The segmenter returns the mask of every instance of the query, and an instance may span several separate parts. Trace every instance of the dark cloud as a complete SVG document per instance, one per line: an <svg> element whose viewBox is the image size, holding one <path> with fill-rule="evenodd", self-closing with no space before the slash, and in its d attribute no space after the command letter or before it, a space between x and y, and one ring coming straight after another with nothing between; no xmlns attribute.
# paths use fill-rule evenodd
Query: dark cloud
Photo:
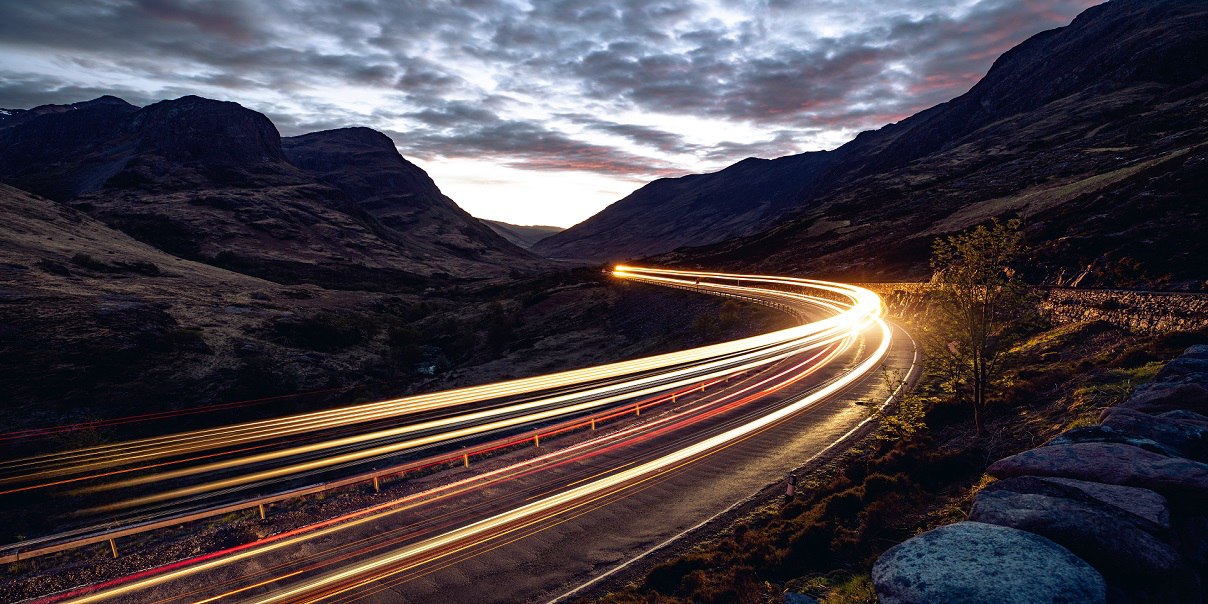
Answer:
<svg viewBox="0 0 1208 604"><path fill-rule="evenodd" d="M828 133L847 133L893 121L968 90L998 55L1037 31L1065 24L1096 0L763 0L724 8L690 0L545 0L529 3L500 0L454 0L434 2L296 0L286 5L266 0L130 0L122 2L37 1L0 3L0 106L25 107L115 94L137 104L192 93L232 99L270 115L285 135L358 123L392 131L403 152L423 157L483 157L534 170L584 170L606 174L644 177L721 164L748 156L772 157L818 146ZM697 118L766 133L762 140L701 142L711 133L629 123L617 116L636 113Z"/></svg>
<svg viewBox="0 0 1208 604"><path fill-rule="evenodd" d="M153 95L146 95L145 92L128 88L118 88L110 86L93 86L66 84L59 80L38 74L9 73L0 79L0 108L29 108L50 104L67 104L95 98L108 94L118 96L135 105L145 105L162 99Z"/></svg>
<svg viewBox="0 0 1208 604"><path fill-rule="evenodd" d="M625 138L637 145L651 148L668 153L696 152L701 149L699 145L687 142L683 136L661 129L641 125L621 123L582 113L558 113L558 117L596 132L609 134Z"/></svg>
<svg viewBox="0 0 1208 604"><path fill-rule="evenodd" d="M584 142L530 121L502 119L491 111L464 103L450 103L438 109L429 109L408 115L426 125L408 132L392 134L398 144L410 154L422 159L491 157L503 164L519 168L539 170L576 170L618 176L663 176L684 171L669 163L633 154L616 148Z"/></svg>
<svg viewBox="0 0 1208 604"><path fill-rule="evenodd" d="M738 158L756 157L769 159L791 154L798 150L803 133L796 130L781 130L774 133L771 138L755 142L745 143L726 141L711 146L703 157L706 161L717 164L731 162Z"/></svg>

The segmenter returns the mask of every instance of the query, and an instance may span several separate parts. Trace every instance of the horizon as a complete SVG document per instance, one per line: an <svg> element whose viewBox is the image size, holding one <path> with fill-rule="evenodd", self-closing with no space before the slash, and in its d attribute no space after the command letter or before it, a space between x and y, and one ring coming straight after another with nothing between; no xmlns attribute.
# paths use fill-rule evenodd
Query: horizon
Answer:
<svg viewBox="0 0 1208 604"><path fill-rule="evenodd" d="M603 8L572 3L523 7L500 1L471 7L366 7L341 13L322 4L302 5L283 15L253 2L227 2L202 10L184 1L91 8L61 3L0 6L0 108L74 103L110 93L137 105L191 94L236 102L269 116L284 136L348 126L368 126L390 135L402 155L429 173L445 194L474 216L521 225L573 226L656 178L716 171L748 157L771 158L838 147L862 131L892 123L966 92L1004 51L1040 31L1063 26L1098 0L1051 0L1020 5L971 0L944 0L926 7L862 0L863 10L852 10L851 3L775 2L755 10L688 1Z"/></svg>

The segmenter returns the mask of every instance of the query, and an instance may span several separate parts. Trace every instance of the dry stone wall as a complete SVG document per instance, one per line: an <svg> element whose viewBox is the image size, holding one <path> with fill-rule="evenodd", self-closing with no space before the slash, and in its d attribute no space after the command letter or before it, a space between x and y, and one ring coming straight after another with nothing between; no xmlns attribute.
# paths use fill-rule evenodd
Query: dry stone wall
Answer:
<svg viewBox="0 0 1208 604"><path fill-rule="evenodd" d="M1136 333L1162 333L1180 331L1193 331L1208 328L1208 295L1187 293L1145 292L1118 290L1094 290L1059 288L1041 288L1041 310L1056 323L1067 323L1093 321L1104 321Z"/></svg>
<svg viewBox="0 0 1208 604"><path fill-rule="evenodd" d="M1208 294L1040 287L1035 289L1041 298L1040 311L1056 324L1095 321L1103 321L1136 333L1162 333L1208 329ZM893 311L900 312L907 311L919 304L925 295L928 284L924 282L902 282L898 283L866 283L861 285L881 295Z"/></svg>

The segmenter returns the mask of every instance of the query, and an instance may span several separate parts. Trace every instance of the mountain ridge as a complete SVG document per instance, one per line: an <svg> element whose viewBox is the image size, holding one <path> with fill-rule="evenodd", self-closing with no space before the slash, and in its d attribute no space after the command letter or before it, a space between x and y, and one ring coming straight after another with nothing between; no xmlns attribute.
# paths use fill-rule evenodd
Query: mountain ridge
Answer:
<svg viewBox="0 0 1208 604"><path fill-rule="evenodd" d="M505 278L518 272L543 271L544 263L491 231L444 196L424 172L400 156L389 137L371 130L333 131L283 139L268 117L234 103L187 96L138 108L112 96L70 105L38 107L0 121L0 181L67 204L168 253L283 283L309 283L346 289L427 288L427 281Z"/></svg>
<svg viewBox="0 0 1208 604"><path fill-rule="evenodd" d="M479 219L494 231L517 246L528 249L541 240L564 230L562 227L543 225L519 225L495 220Z"/></svg>
<svg viewBox="0 0 1208 604"><path fill-rule="evenodd" d="M961 210L964 204L985 202L1036 188L1051 180L1079 181L1141 163L1177 149L1168 137L1182 134L1165 122L1128 119L1172 101L1182 103L1183 122L1193 132L1203 126L1204 109L1196 104L1204 86L1205 70L1196 58L1208 53L1204 5L1189 0L1116 0L1088 9L1066 26L1038 34L1000 56L984 78L965 94L873 131L863 132L838 149L750 163L756 175L734 179L728 171L750 161L707 175L697 175L693 188L660 198L649 191L669 185L656 180L588 220L538 244L534 250L546 256L616 260L667 252L678 246L686 249L659 257L661 261L758 265L839 275L922 276L931 239L930 223L919 229L930 237L914 241L903 214L915 211L933 223ZM831 253L823 236L839 234L846 245L857 241L849 232L879 222L900 240L892 245L862 246L858 253L844 254L838 267L793 257L786 249ZM1116 139L1134 138L1118 156L1092 151L1094 161L1056 150L1061 135L1104 139L1088 148L1111 148L1108 132L1118 121L1130 121L1131 133L1117 131ZM718 199L718 191L754 192L740 211L728 212L735 199ZM788 175L764 195L758 187L760 178L773 177L778 169ZM776 197L793 199L783 211L763 212L751 209L761 203L773 208ZM1028 172L1008 162L1029 163L1033 155L1053 162L1032 162ZM956 181L966 185L961 201L951 188ZM775 235L791 228L798 230L792 240ZM1004 123L1020 126L1015 136L1003 129ZM1032 127L1048 119L1048 133ZM695 254L684 246L703 246L705 251ZM919 163L931 165L930 172L917 170ZM878 261L893 269L873 270ZM690 201L703 208L692 213ZM1170 110L1163 121L1180 114Z"/></svg>

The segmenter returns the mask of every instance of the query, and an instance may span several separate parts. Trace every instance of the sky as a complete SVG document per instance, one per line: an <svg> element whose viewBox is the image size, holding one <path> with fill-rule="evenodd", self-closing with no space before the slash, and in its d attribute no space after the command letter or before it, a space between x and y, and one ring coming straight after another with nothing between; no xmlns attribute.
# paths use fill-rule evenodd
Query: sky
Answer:
<svg viewBox="0 0 1208 604"><path fill-rule="evenodd" d="M860 131L881 127L967 91L1003 52L1037 32L1061 26L1098 0L435 0L54 0L16 1L0 0L0 108L26 108L49 103L72 103L111 93L137 105L193 94L236 102L269 116L284 136L354 125L369 126L390 135L403 155L427 171L446 194L475 216L522 224L572 226L655 178L716 170L747 157L773 157L840 146Z"/></svg>

